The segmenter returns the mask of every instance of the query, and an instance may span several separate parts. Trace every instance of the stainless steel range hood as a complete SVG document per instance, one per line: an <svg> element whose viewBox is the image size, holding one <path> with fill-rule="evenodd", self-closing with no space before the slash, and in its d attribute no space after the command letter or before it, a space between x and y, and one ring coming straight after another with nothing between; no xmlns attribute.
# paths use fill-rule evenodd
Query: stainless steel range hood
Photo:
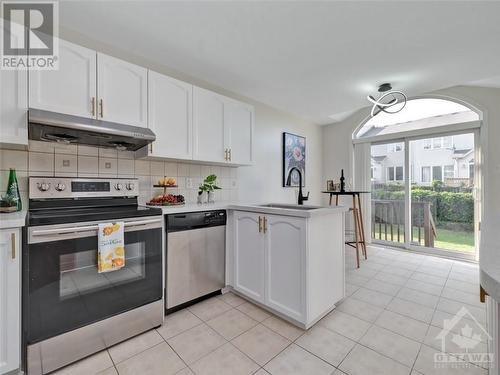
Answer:
<svg viewBox="0 0 500 375"><path fill-rule="evenodd" d="M112 148L120 150L126 150L135 151L147 145L155 140L155 134L149 129L99 120L75 116L30 108L28 114L29 131L28 129L29 139L34 140L56 142L66 144L78 144Z"/></svg>

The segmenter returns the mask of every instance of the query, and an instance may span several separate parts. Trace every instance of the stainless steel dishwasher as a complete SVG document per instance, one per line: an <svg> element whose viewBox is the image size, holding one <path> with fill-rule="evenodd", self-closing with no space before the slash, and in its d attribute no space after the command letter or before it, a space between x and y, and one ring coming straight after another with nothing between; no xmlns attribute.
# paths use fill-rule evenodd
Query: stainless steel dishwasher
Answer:
<svg viewBox="0 0 500 375"><path fill-rule="evenodd" d="M167 215L166 297L166 312L170 313L218 292L225 286L225 240L226 212L222 210L209 211Z"/></svg>

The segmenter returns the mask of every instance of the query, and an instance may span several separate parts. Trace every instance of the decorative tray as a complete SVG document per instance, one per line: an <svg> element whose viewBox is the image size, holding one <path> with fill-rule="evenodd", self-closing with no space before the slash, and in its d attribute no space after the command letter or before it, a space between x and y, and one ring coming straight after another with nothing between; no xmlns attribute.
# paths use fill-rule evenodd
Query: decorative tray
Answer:
<svg viewBox="0 0 500 375"><path fill-rule="evenodd" d="M152 206L178 206L185 205L185 202L175 203L160 203L148 202L147 205Z"/></svg>

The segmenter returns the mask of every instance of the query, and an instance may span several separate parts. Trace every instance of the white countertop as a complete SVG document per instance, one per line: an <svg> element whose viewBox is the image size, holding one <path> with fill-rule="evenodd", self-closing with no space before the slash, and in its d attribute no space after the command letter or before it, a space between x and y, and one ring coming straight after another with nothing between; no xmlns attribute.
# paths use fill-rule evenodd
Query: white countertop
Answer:
<svg viewBox="0 0 500 375"><path fill-rule="evenodd" d="M303 217L307 218L311 217L327 215L347 211L349 208L342 206L317 206L309 205L297 206L301 208L293 207L297 205L282 204L288 207L267 207L260 204L230 204L227 209L254 212L288 216ZM306 209L306 207L310 207L312 209Z"/></svg>
<svg viewBox="0 0 500 375"><path fill-rule="evenodd" d="M342 212L347 210L347 207L339 206L312 206L316 208L312 210L306 210L294 209L292 204L289 208L264 207L260 206L267 203L254 203L232 202L218 202L210 204L188 204L180 206L149 206L161 208L164 215L171 214L193 212L228 209L231 210L238 210L290 216L305 217L319 216L336 212Z"/></svg>
<svg viewBox="0 0 500 375"><path fill-rule="evenodd" d="M203 204L188 204L176 206L147 206L150 207L161 208L164 215L171 214L193 212L207 211L214 210L227 209L230 203L226 202L224 203L215 203L209 204L205 203Z"/></svg>
<svg viewBox="0 0 500 375"><path fill-rule="evenodd" d="M0 229L25 227L26 211L22 210L24 211L20 211L11 213L1 213L0 216Z"/></svg>

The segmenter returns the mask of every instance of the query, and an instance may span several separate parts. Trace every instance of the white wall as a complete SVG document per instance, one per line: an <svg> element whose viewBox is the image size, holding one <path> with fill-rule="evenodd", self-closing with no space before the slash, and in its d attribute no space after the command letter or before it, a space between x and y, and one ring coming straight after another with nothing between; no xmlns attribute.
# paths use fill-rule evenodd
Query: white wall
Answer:
<svg viewBox="0 0 500 375"><path fill-rule="evenodd" d="M195 78L169 68L167 60L162 65L151 62L147 58L133 55L131 46L110 46L65 29L60 29L61 38L146 67L158 72L220 93L249 103L255 106L255 164L250 167L238 167L239 190L239 200L249 202L284 202L293 203L296 199L296 189L282 187L282 132L287 131L306 137L306 183L305 192L311 191L311 204L317 204L321 202L322 174L322 131L320 126L305 121L263 104L227 91Z"/></svg>
<svg viewBox="0 0 500 375"><path fill-rule="evenodd" d="M481 232L480 255L481 262L488 258L485 249L495 249L495 252L500 252L500 247L498 239L494 234L500 225L500 89L464 86L458 86L430 93L430 95L461 100L474 106L483 112L483 125L481 129L480 145L484 159L483 163L480 167L482 171L484 187L479 195L483 197L482 228ZM368 116L369 108L363 108L341 122L325 126L323 130L323 180L338 176L341 168L345 169L346 174L350 179L353 175L352 140L352 134L359 125Z"/></svg>

